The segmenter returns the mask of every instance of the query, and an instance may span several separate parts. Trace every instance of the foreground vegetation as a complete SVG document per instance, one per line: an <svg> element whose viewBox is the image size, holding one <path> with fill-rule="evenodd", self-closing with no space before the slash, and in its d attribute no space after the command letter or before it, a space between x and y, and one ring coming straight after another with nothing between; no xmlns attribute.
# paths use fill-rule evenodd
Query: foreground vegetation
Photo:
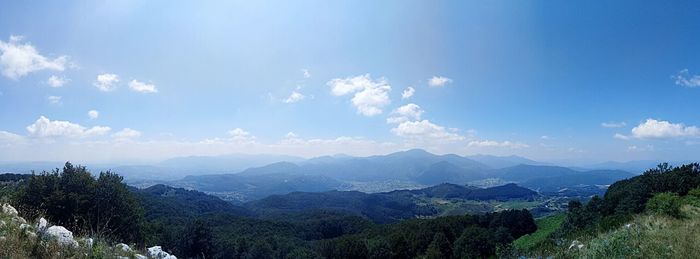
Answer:
<svg viewBox="0 0 700 259"><path fill-rule="evenodd" d="M603 198L593 197L585 206L577 201L571 201L563 220L554 217L545 219L537 223L550 226L515 241L514 254L530 257L581 258L696 258L700 251L700 188L700 170L698 164L691 164L673 168L663 163L658 168L652 169L639 176L617 182L610 187ZM552 227L557 225L556 230L552 232Z"/></svg>

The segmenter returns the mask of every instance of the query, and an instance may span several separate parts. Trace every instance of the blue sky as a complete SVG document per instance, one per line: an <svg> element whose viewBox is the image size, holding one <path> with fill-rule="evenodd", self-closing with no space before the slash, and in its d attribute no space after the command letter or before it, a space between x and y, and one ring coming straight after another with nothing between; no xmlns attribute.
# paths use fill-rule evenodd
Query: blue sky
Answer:
<svg viewBox="0 0 700 259"><path fill-rule="evenodd" d="M700 156L700 102L700 15L700 3L689 1L658 2L526 1L380 1L249 1L214 3L159 1L81 1L71 2L4 3L0 13L0 161L53 160L112 161L152 161L175 156L239 153L279 153L308 156L340 153L370 155L418 147L437 153L519 155L539 160L579 162L648 159L686 160ZM401 96L410 87L414 90L410 98Z"/></svg>

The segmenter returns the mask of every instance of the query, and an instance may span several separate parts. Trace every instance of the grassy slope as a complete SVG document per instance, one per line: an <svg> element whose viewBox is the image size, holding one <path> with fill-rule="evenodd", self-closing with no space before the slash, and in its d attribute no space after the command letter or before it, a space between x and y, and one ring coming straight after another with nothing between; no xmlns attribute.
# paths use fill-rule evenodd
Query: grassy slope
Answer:
<svg viewBox="0 0 700 259"><path fill-rule="evenodd" d="M515 246L521 248L528 248L519 251L530 251L525 253L530 258L547 257L552 256L556 258L697 258L700 253L700 206L686 205L682 208L683 218L677 219L662 215L646 214L638 215L629 223L614 230L594 236L579 236L577 240L584 245L581 249L569 248L573 240L562 240L560 245L548 245L530 250L535 247L528 245L537 244L535 238L540 230L528 236L522 237L515 241Z"/></svg>
<svg viewBox="0 0 700 259"><path fill-rule="evenodd" d="M547 240L551 234L555 232L561 225L564 221L566 217L565 213L558 214L540 219L539 218L536 222L538 228L537 231L531 234L525 235L519 238L513 242L514 247L522 251L530 250Z"/></svg>

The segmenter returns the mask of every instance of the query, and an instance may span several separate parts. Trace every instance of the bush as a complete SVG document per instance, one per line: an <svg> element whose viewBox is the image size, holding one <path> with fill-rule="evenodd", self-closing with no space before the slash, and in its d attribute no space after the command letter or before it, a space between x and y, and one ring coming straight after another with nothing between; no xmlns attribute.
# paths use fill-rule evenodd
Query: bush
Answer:
<svg viewBox="0 0 700 259"><path fill-rule="evenodd" d="M130 243L143 243L142 225L143 221L143 210L136 197L122 181L122 176L109 172L103 172L96 178L82 166L74 166L67 162L63 169L30 176L26 183L17 194L14 202L26 218L36 218L43 216L53 223L67 227L80 234L85 234L110 237Z"/></svg>
<svg viewBox="0 0 700 259"><path fill-rule="evenodd" d="M680 198L677 194L668 192L660 193L655 195L647 202L646 206L646 210L649 212L668 215L676 218L680 217L680 212L681 202Z"/></svg>

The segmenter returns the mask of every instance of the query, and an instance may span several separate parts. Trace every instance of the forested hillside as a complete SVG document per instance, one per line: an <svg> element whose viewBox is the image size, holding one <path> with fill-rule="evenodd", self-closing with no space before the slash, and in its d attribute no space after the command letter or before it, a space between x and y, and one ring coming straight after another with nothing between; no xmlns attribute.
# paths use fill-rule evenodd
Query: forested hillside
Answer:
<svg viewBox="0 0 700 259"><path fill-rule="evenodd" d="M365 194L357 192L339 192L346 203L334 199L324 204L324 198L315 194L296 193L291 195L309 195L296 203L284 201L275 206L304 206L281 213L267 213L270 209L261 209L252 203L242 207L199 192L159 185L144 189L130 188L123 183L121 177L111 172L104 172L95 177L83 167L66 163L63 169L34 175L21 179L12 178L16 184L3 187L8 195L5 199L17 206L22 216L31 219L42 217L53 223L60 224L72 230L76 237L100 239L100 250L114 245L106 251L121 251L119 243L126 243L136 249L159 245L167 252L183 258L376 258L384 257L397 258L424 256L433 258L466 257L481 257L495 254L498 247L506 246L514 239L537 230L532 216L527 210L508 210L480 215L468 215L441 217L430 219L416 219L415 203L408 196L403 206L399 200L406 195L432 196L437 195L461 197L479 193L481 189L456 186L382 194ZM352 213L353 208L388 215L399 213L391 220L375 220L371 213ZM516 191L515 195L532 195L531 191L523 193ZM507 186L507 189L519 190L517 186ZM321 204L324 206L308 207L308 204ZM357 201L366 203L355 208ZM27 254L39 253L28 249ZM264 202L275 204L273 199ZM333 195L334 191L321 194ZM358 199L352 195L364 196Z"/></svg>

